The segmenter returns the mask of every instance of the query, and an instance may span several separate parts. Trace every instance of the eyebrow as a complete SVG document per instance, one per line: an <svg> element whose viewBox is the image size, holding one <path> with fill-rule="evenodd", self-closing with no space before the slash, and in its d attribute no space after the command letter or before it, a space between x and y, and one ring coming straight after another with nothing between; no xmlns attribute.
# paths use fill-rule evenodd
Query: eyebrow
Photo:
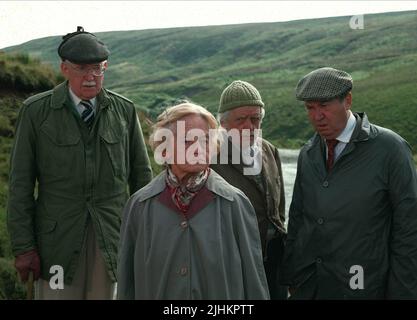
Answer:
<svg viewBox="0 0 417 320"><path fill-rule="evenodd" d="M238 118L242 117L244 118L251 117L260 117L263 115L260 113L256 114L246 115L237 115L236 119L237 118Z"/></svg>

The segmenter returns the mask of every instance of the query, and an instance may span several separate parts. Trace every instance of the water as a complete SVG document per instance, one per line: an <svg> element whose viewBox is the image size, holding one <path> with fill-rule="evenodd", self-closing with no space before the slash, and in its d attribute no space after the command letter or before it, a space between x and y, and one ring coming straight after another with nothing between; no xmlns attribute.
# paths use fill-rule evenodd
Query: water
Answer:
<svg viewBox="0 0 417 320"><path fill-rule="evenodd" d="M280 156L282 165L284 185L285 197L285 213L286 217L285 226L287 228L289 207L291 203L292 196L295 179L296 175L297 167L297 161L299 153L299 150L285 149L279 149Z"/></svg>

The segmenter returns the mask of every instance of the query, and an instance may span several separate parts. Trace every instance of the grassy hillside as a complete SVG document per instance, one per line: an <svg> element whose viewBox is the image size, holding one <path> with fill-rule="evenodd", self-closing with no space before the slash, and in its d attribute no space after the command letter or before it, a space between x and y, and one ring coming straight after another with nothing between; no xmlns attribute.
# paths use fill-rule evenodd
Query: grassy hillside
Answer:
<svg viewBox="0 0 417 320"><path fill-rule="evenodd" d="M18 111L23 100L30 95L47 90L53 87L58 81L62 80L51 67L43 64L37 59L30 58L27 54L9 55L0 52L0 104L1 108L0 119L0 299L20 299L25 297L25 289L17 280L16 273L13 266L13 259L6 227L6 205L8 189L8 181L9 159Z"/></svg>
<svg viewBox="0 0 417 320"><path fill-rule="evenodd" d="M413 145L416 153L417 131L412 129L417 115L416 73L417 65L417 41L415 35L417 28L417 11L365 15L365 29L352 31L349 26L350 17L343 17L275 23L246 24L240 25L163 29L139 31L109 32L97 34L109 47L112 53L109 60L110 66L106 80L107 86L133 99L137 105L154 117L171 100L187 97L215 112L222 89L233 80L240 79L252 82L260 91L266 103L267 115L264 124L264 136L283 147L300 146L312 133L302 105L294 99L294 88L300 77L317 67L328 66L344 69L352 74L354 79L354 110L367 112L371 121L397 131ZM51 37L31 41L25 44L6 49L10 51L21 50L58 66L57 47L60 41L60 37Z"/></svg>
<svg viewBox="0 0 417 320"><path fill-rule="evenodd" d="M351 73L354 79L353 110L367 112L372 122L395 130L408 140L414 149L414 158L417 164L417 88L417 41L415 35L417 28L417 11L371 15L365 16L365 30L353 30L349 28L349 17L331 18L288 22L138 31L110 32L97 34L111 49L110 67L106 77L107 87L131 98L141 110L140 116L144 133L148 136L150 123L146 117L153 118L165 107L177 99L188 98L215 112L221 92L225 86L235 79L242 79L253 83L260 91L266 104L266 116L263 126L265 137L281 147L300 147L312 134L302 104L294 99L294 89L300 77L318 67L327 66L343 69ZM23 99L32 94L50 89L62 79L57 74L59 62L56 50L60 41L60 37L48 37L5 49L10 54L0 53L0 293L0 299L24 298L25 290L16 279L5 222L5 211L8 175L8 164L17 113ZM52 68L45 65L40 61L50 63ZM158 167L153 163L154 170L159 171Z"/></svg>

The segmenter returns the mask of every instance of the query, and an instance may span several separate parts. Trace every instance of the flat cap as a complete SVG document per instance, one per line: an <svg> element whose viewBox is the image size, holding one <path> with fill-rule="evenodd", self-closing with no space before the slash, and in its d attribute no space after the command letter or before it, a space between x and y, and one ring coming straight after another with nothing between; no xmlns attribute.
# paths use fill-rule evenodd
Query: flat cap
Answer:
<svg viewBox="0 0 417 320"><path fill-rule="evenodd" d="M83 64L96 63L101 62L107 59L110 53L108 49L94 34L84 31L84 28L79 26L76 32L70 33L62 37L63 41L61 43L58 48L58 53L62 60L68 60L75 63Z"/></svg>
<svg viewBox="0 0 417 320"><path fill-rule="evenodd" d="M351 75L346 72L328 67L317 69L304 76L298 83L296 89L296 98L303 101L310 100L330 100L343 94L351 90L353 86L353 81Z"/></svg>
<svg viewBox="0 0 417 320"><path fill-rule="evenodd" d="M258 90L251 84L245 81L240 80L236 80L224 89L221 95L220 100L218 112L223 113L232 109L244 106L255 106L264 107L264 103Z"/></svg>

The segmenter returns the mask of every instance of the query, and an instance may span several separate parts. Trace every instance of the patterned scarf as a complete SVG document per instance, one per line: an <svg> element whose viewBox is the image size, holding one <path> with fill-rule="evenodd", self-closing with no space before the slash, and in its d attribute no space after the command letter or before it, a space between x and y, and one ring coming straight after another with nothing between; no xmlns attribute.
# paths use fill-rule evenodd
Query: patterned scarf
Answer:
<svg viewBox="0 0 417 320"><path fill-rule="evenodd" d="M178 182L177 178L168 167L166 177L166 183L171 193L172 199L174 203L181 212L185 215L189 208L192 200L204 186L208 178L210 171L210 167L199 173L184 178L182 183Z"/></svg>

